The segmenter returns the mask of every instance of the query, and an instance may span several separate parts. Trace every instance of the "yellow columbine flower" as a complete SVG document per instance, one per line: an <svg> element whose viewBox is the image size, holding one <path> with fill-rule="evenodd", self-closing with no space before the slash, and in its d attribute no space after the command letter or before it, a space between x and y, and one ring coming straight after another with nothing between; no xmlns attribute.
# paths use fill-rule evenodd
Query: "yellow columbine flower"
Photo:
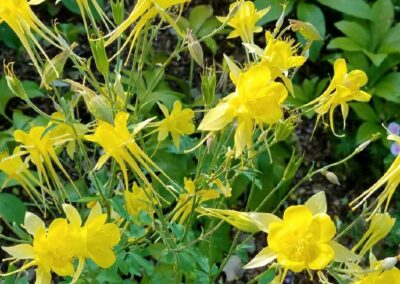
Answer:
<svg viewBox="0 0 400 284"><path fill-rule="evenodd" d="M293 87L291 81L288 77L288 71L293 68L297 68L303 65L307 59L303 56L297 55L298 50L300 45L296 43L294 39L288 38L283 40L281 39L275 39L270 32L266 31L266 37L267 45L265 49L263 54L261 54L262 61L270 68L273 78L281 78L290 92L293 93Z"/></svg>
<svg viewBox="0 0 400 284"><path fill-rule="evenodd" d="M239 1L231 4L229 9L230 13L234 12L234 15L231 17L217 17L218 20L223 23L226 23L234 29L229 35L228 38L233 38L240 37L244 43L253 43L253 39L254 33L262 32L262 27L257 25L257 23L261 18L267 14L271 7L258 11L252 1Z"/></svg>
<svg viewBox="0 0 400 284"><path fill-rule="evenodd" d="M185 109L182 109L182 105L180 101L175 101L171 114L168 110L163 104L158 104L166 119L154 124L158 127L158 141L162 141L166 139L170 133L172 137L174 145L179 149L181 135L189 135L195 132L195 127L193 122L194 118L194 114L193 110L189 108Z"/></svg>
<svg viewBox="0 0 400 284"><path fill-rule="evenodd" d="M336 108L340 105L343 118L343 129L345 129L347 116L348 116L349 109L348 102L353 101L368 102L372 95L360 90L368 81L367 75L361 70L354 70L348 73L347 72L347 67L345 59L337 59L334 64L334 76L325 92L319 97L306 105L315 105L315 111L318 115L317 122L327 114L329 113L329 121L332 132L337 136L334 127L334 122L333 115Z"/></svg>
<svg viewBox="0 0 400 284"><path fill-rule="evenodd" d="M51 115L52 118L59 120L57 121L53 121L49 123L49 127L51 127L50 134L55 139L65 140L66 144L66 149L68 156L72 159L74 158L74 154L76 149L76 140L83 138L85 133L88 131L87 127L79 123L73 123L72 126L66 123L58 122L61 120L65 120L65 116L60 112L56 112Z"/></svg>
<svg viewBox="0 0 400 284"><path fill-rule="evenodd" d="M386 213L378 213L373 215L371 219L369 228L357 244L352 248L353 252L357 251L362 245L362 248L359 254L361 257L366 254L370 250L371 250L374 245L387 236L390 232L395 223L395 219L390 217L390 215Z"/></svg>
<svg viewBox="0 0 400 284"><path fill-rule="evenodd" d="M0 23L5 22L14 32L18 37L26 50L40 75L43 79L43 69L35 55L38 50L43 54L48 62L50 62L50 60L37 40L32 32L35 32L43 38L54 45L58 46L53 40L57 41L57 37L40 21L31 9L30 5L36 5L41 4L45 0L2 0L0 6Z"/></svg>
<svg viewBox="0 0 400 284"><path fill-rule="evenodd" d="M143 188L140 187L134 182L132 191L126 190L124 191L125 206L128 213L132 216L137 217L142 211L147 213L151 217L153 217L154 211L154 205L156 200L150 197L149 198L150 191L146 192Z"/></svg>
<svg viewBox="0 0 400 284"><path fill-rule="evenodd" d="M217 199L220 195L218 192L212 189L201 190L197 190L194 182L190 179L184 178L184 187L187 193L182 193L179 197L179 199L175 208L175 212L172 221L177 222L183 224L193 210L202 203L210 200Z"/></svg>
<svg viewBox="0 0 400 284"><path fill-rule="evenodd" d="M9 180L15 180L27 193L32 200L37 204L37 199L42 199L41 195L36 191L36 187L41 183L37 179L29 170L28 164L21 159L19 146L14 151L13 155L10 155L6 152L0 153L0 170L6 174L7 178L4 182L3 186L7 184Z"/></svg>
<svg viewBox="0 0 400 284"><path fill-rule="evenodd" d="M20 144L21 151L18 155L27 155L28 160L32 162L36 167L39 174L39 180L42 185L42 178L44 178L48 188L52 188L50 180L52 180L61 192L64 192L64 187L61 182L55 169L53 163L58 167L73 185L73 182L58 158L55 148L63 144L68 140L52 137L45 127L32 127L28 133L21 130L14 131L14 139Z"/></svg>
<svg viewBox="0 0 400 284"><path fill-rule="evenodd" d="M122 23L112 32L105 37L107 38L106 45L107 46L114 42L118 38L132 25L136 23L134 27L130 33L127 39L124 43L119 51L117 51L117 54L121 52L130 42L131 44L128 59L130 54L140 33L147 23L153 20L157 15L161 15L168 23L176 29L179 30L175 21L164 11L173 6L186 3L192 0L138 0L135 6L130 14L126 20Z"/></svg>
<svg viewBox="0 0 400 284"><path fill-rule="evenodd" d="M12 259L21 260L32 260L20 268L12 272L1 275L4 276L14 274L27 269L36 265L36 284L51 284L51 271L60 276L71 276L74 274L73 259L73 250L70 249L69 228L68 222L64 219L55 219L50 225L47 230L44 223L38 216L28 212L25 217L24 227L33 238L33 244L21 244L9 247L2 247L2 249L12 256Z"/></svg>
<svg viewBox="0 0 400 284"><path fill-rule="evenodd" d="M158 168L157 166L138 145L135 141L135 134L140 131L140 129L146 126L147 122L146 120L131 133L127 125L129 117L129 114L125 112L120 112L115 116L114 124L104 121L99 121L94 133L91 135L85 135L85 138L89 141L97 143L103 148L105 153L101 156L96 165L95 170L99 169L112 157L119 165L123 174L126 188L127 191L129 187L128 171L126 165L127 164L138 177L150 188L153 188L141 169L140 165L144 167L153 177L158 178L150 167Z"/></svg>
<svg viewBox="0 0 400 284"><path fill-rule="evenodd" d="M360 278L360 279L353 282L350 283L352 284L386 284L390 283L394 284L399 283L400 275L400 270L395 267L394 268L384 271L373 271L368 273L364 276Z"/></svg>
<svg viewBox="0 0 400 284"><path fill-rule="evenodd" d="M386 212L390 203L391 199L393 195L400 183L400 155L398 155L392 164L383 176L373 185L354 200L350 204L353 210L357 208L363 204L368 198L378 190L385 184L387 185L378 197L378 202L373 212L374 213L378 211L382 206L385 202L384 212ZM400 143L400 136L390 135L389 134L388 139Z"/></svg>
<svg viewBox="0 0 400 284"><path fill-rule="evenodd" d="M77 279L83 269L84 263L86 258L90 258L92 260L100 267L105 269L111 267L114 263L116 259L113 249L120 241L120 232L118 226L112 223L106 223L107 218L107 214L102 213L101 205L98 202L91 210L84 225L82 227L82 220L76 208L71 205L65 204L63 206L64 211L71 227L70 232L71 243L70 245L74 255L79 258L79 264L74 279Z"/></svg>
<svg viewBox="0 0 400 284"><path fill-rule="evenodd" d="M265 64L260 64L252 67L245 72L239 74L237 83L236 92L223 99L217 106L207 113L200 125L198 130L207 131L218 131L225 127L237 117L237 126L235 134L235 149L236 157L239 157L245 149L252 146L252 135L255 124L267 124L271 125L277 123L283 116L282 106L287 96L288 92L283 84L273 81L270 69Z"/></svg>

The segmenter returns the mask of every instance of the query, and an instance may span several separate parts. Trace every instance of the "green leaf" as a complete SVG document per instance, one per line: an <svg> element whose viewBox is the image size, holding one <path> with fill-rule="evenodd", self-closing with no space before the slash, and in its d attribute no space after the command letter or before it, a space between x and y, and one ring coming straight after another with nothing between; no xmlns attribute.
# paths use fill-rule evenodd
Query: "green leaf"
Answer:
<svg viewBox="0 0 400 284"><path fill-rule="evenodd" d="M282 4L286 1L280 0L255 0L254 3L257 9L260 10L266 8L270 6L271 10L258 22L259 25L263 25L277 20L280 16L282 13ZM289 14L293 8L293 1L290 1L287 6L286 9L285 15Z"/></svg>
<svg viewBox="0 0 400 284"><path fill-rule="evenodd" d="M328 7L348 15L364 19L372 19L372 11L368 4L365 1L361 0L333 0L335 1L329 0L316 0L320 3Z"/></svg>
<svg viewBox="0 0 400 284"><path fill-rule="evenodd" d="M0 41L4 42L5 45L9 48L14 49L18 49L21 45L19 38L17 36L12 30L6 23L1 23L0 26Z"/></svg>
<svg viewBox="0 0 400 284"><path fill-rule="evenodd" d="M298 19L302 21L311 23L317 29L320 34L323 39L326 34L326 24L324 15L320 8L316 5L302 2L297 5L297 15ZM310 60L316 60L319 56L320 51L324 44L321 40L317 42L314 42L310 49Z"/></svg>
<svg viewBox="0 0 400 284"><path fill-rule="evenodd" d="M340 21L335 23L335 26L344 34L355 42L366 48L369 46L370 42L370 35L368 30L360 24L356 22L352 21Z"/></svg>
<svg viewBox="0 0 400 284"><path fill-rule="evenodd" d="M14 222L19 225L23 223L26 210L26 207L24 203L18 198L15 195L7 193L0 193L0 217L2 218L6 221L12 224Z"/></svg>
<svg viewBox="0 0 400 284"><path fill-rule="evenodd" d="M355 112L358 117L365 121L375 122L379 123L379 119L377 115L373 109L369 104L357 102L353 102L355 103L351 103L350 106Z"/></svg>
<svg viewBox="0 0 400 284"><path fill-rule="evenodd" d="M389 30L384 37L380 45L379 49L379 53L389 53L400 52L400 23L398 23L398 24Z"/></svg>
<svg viewBox="0 0 400 284"><path fill-rule="evenodd" d="M376 47L376 44L380 42L385 33L388 31L392 24L394 16L394 9L393 4L391 0L377 0L372 6L372 13L373 19L371 25L371 34L374 40L373 51Z"/></svg>
<svg viewBox="0 0 400 284"><path fill-rule="evenodd" d="M362 51L363 49L360 45L349 38L347 37L339 37L332 39L329 43L327 47L329 49L340 49L344 51Z"/></svg>
<svg viewBox="0 0 400 284"><path fill-rule="evenodd" d="M275 277L276 275L276 273L275 269L271 268L269 269L263 273L258 282L258 284L264 284L271 283Z"/></svg>
<svg viewBox="0 0 400 284"><path fill-rule="evenodd" d="M375 54L370 52L366 50L363 50L364 54L368 55L367 56L372 62L375 66L380 66L385 59L387 58L388 54Z"/></svg>
<svg viewBox="0 0 400 284"><path fill-rule="evenodd" d="M380 80L375 89L375 95L376 95L385 99L392 102L399 103L400 103L400 72L395 72L387 75Z"/></svg>
<svg viewBox="0 0 400 284"><path fill-rule="evenodd" d="M208 5L199 5L195 7L194 7L190 13L189 18L189 20L191 27L195 33L200 29L203 25L213 14L213 10L212 6Z"/></svg>
<svg viewBox="0 0 400 284"><path fill-rule="evenodd" d="M375 135L381 135L386 131L380 125L373 122L364 122L358 129L356 135L356 143L359 144L365 142Z"/></svg>

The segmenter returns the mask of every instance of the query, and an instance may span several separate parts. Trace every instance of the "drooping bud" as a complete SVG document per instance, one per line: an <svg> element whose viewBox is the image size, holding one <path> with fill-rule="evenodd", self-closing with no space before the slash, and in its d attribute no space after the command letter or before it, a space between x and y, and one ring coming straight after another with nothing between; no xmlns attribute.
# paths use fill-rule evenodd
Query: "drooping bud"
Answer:
<svg viewBox="0 0 400 284"><path fill-rule="evenodd" d="M196 63L202 67L204 67L204 54L201 45L195 36L192 32L192 31L188 29L187 33L187 37L188 45L189 52L191 56Z"/></svg>
<svg viewBox="0 0 400 284"><path fill-rule="evenodd" d="M293 19L289 19L292 30L296 32L297 31L308 40L317 41L322 40L322 38L319 32L315 27L315 26L308 22L304 22L297 20Z"/></svg>
<svg viewBox="0 0 400 284"><path fill-rule="evenodd" d="M13 63L9 63L4 65L4 71L7 84L9 88L15 96L16 96L24 100L28 98L27 94L21 82L16 76L13 69Z"/></svg>
<svg viewBox="0 0 400 284"><path fill-rule="evenodd" d="M333 184L337 185L341 185L339 180L336 174L332 172L328 171L324 171L326 172L323 172L324 177L325 176L327 180Z"/></svg>
<svg viewBox="0 0 400 284"><path fill-rule="evenodd" d="M389 270L395 267L398 261L398 258L396 257L388 257L384 259L383 259L381 263L381 268L384 270Z"/></svg>

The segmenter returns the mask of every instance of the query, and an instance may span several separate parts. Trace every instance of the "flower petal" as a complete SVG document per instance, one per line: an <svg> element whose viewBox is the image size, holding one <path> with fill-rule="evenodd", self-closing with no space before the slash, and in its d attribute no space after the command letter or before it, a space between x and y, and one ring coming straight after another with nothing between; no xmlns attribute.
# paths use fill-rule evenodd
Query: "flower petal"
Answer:
<svg viewBox="0 0 400 284"><path fill-rule="evenodd" d="M28 244L22 244L18 245L9 247L2 247L2 249L8 253L8 254L17 259L33 259L34 257L34 250L32 246Z"/></svg>
<svg viewBox="0 0 400 284"><path fill-rule="evenodd" d="M311 197L306 201L304 205L308 207L314 215L320 213L326 213L327 211L327 205L326 196L324 191L321 191Z"/></svg>
<svg viewBox="0 0 400 284"><path fill-rule="evenodd" d="M266 265L274 261L277 257L277 256L270 248L266 247L267 248L262 249L250 262L243 267L245 269L251 269L261 267Z"/></svg>
<svg viewBox="0 0 400 284"><path fill-rule="evenodd" d="M63 206L62 206L68 220L71 224L75 226L80 227L82 223L82 220L79 213L75 207L69 204L63 204Z"/></svg>
<svg viewBox="0 0 400 284"><path fill-rule="evenodd" d="M339 262L348 262L355 261L359 260L359 257L354 253L348 249L344 246L335 241L331 241L330 244L333 249L335 253L334 261Z"/></svg>
<svg viewBox="0 0 400 284"><path fill-rule="evenodd" d="M41 219L36 215L30 212L27 212L25 215L24 224L25 228L29 234L33 235L34 236L39 229L41 229L45 230L45 224L42 219Z"/></svg>

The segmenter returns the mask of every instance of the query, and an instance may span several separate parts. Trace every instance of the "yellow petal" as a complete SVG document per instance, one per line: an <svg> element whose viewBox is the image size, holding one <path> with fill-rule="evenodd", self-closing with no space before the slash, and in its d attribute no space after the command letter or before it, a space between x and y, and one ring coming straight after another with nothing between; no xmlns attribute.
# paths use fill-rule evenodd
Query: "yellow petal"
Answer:
<svg viewBox="0 0 400 284"><path fill-rule="evenodd" d="M359 257L354 253L348 249L344 246L335 241L332 241L329 243L333 249L335 253L334 261L339 262L349 262L358 261L359 259Z"/></svg>
<svg viewBox="0 0 400 284"><path fill-rule="evenodd" d="M307 229L312 219L312 213L309 208L303 205L298 205L296 206L291 206L286 209L284 213L283 220L285 224L285 226L292 227L293 229L302 228Z"/></svg>
<svg viewBox="0 0 400 284"><path fill-rule="evenodd" d="M336 233L336 228L333 222L330 217L327 214L323 213L319 213L315 215L314 215L309 229L312 233L313 237L314 240L318 242L328 242L333 239Z"/></svg>
<svg viewBox="0 0 400 284"><path fill-rule="evenodd" d="M17 259L34 259L34 250L32 246L28 244L22 244L18 245L9 247L2 247L2 249L8 253L8 254Z"/></svg>
<svg viewBox="0 0 400 284"><path fill-rule="evenodd" d="M270 224L275 223L280 223L283 221L278 217L273 214L267 213L248 212L249 216L254 222L255 222L259 229L263 231L264 232L268 233L269 231Z"/></svg>
<svg viewBox="0 0 400 284"><path fill-rule="evenodd" d="M334 256L334 251L332 247L328 244L319 244L310 249L311 254L310 258L311 258L307 268L309 268L313 270L319 270L323 269L333 260Z"/></svg>
<svg viewBox="0 0 400 284"><path fill-rule="evenodd" d="M251 261L244 266L243 265L243 269L251 269L261 267L267 265L272 262L277 258L277 256L270 248L266 247L267 248L262 249Z"/></svg>
<svg viewBox="0 0 400 284"><path fill-rule="evenodd" d="M102 210L101 206L99 202L97 202L95 206L92 208L86 221L86 223L87 223L93 220L97 217L102 214Z"/></svg>
<svg viewBox="0 0 400 284"><path fill-rule="evenodd" d="M320 213L326 213L327 211L327 207L326 196L324 191L321 191L311 197L306 201L304 205L308 207L312 213L314 215Z"/></svg>
<svg viewBox="0 0 400 284"><path fill-rule="evenodd" d="M45 225L42 219L41 219L36 215L30 212L27 212L25 215L24 224L25 228L29 234L35 236L36 232L39 230L45 230Z"/></svg>
<svg viewBox="0 0 400 284"><path fill-rule="evenodd" d="M254 124L252 120L248 118L241 116L238 120L238 124L234 137L235 145L234 143L235 151L235 157L237 158L241 156L246 147L251 147L252 141L253 128Z"/></svg>
<svg viewBox="0 0 400 284"><path fill-rule="evenodd" d="M82 220L79 213L75 207L69 204L63 204L63 206L62 206L67 218L71 224L75 226L80 227L82 223Z"/></svg>
<svg viewBox="0 0 400 284"><path fill-rule="evenodd" d="M217 131L222 129L233 120L235 115L235 110L226 102L222 102L224 103L219 103L216 107L210 110L205 116L198 128L199 130L204 131Z"/></svg>

